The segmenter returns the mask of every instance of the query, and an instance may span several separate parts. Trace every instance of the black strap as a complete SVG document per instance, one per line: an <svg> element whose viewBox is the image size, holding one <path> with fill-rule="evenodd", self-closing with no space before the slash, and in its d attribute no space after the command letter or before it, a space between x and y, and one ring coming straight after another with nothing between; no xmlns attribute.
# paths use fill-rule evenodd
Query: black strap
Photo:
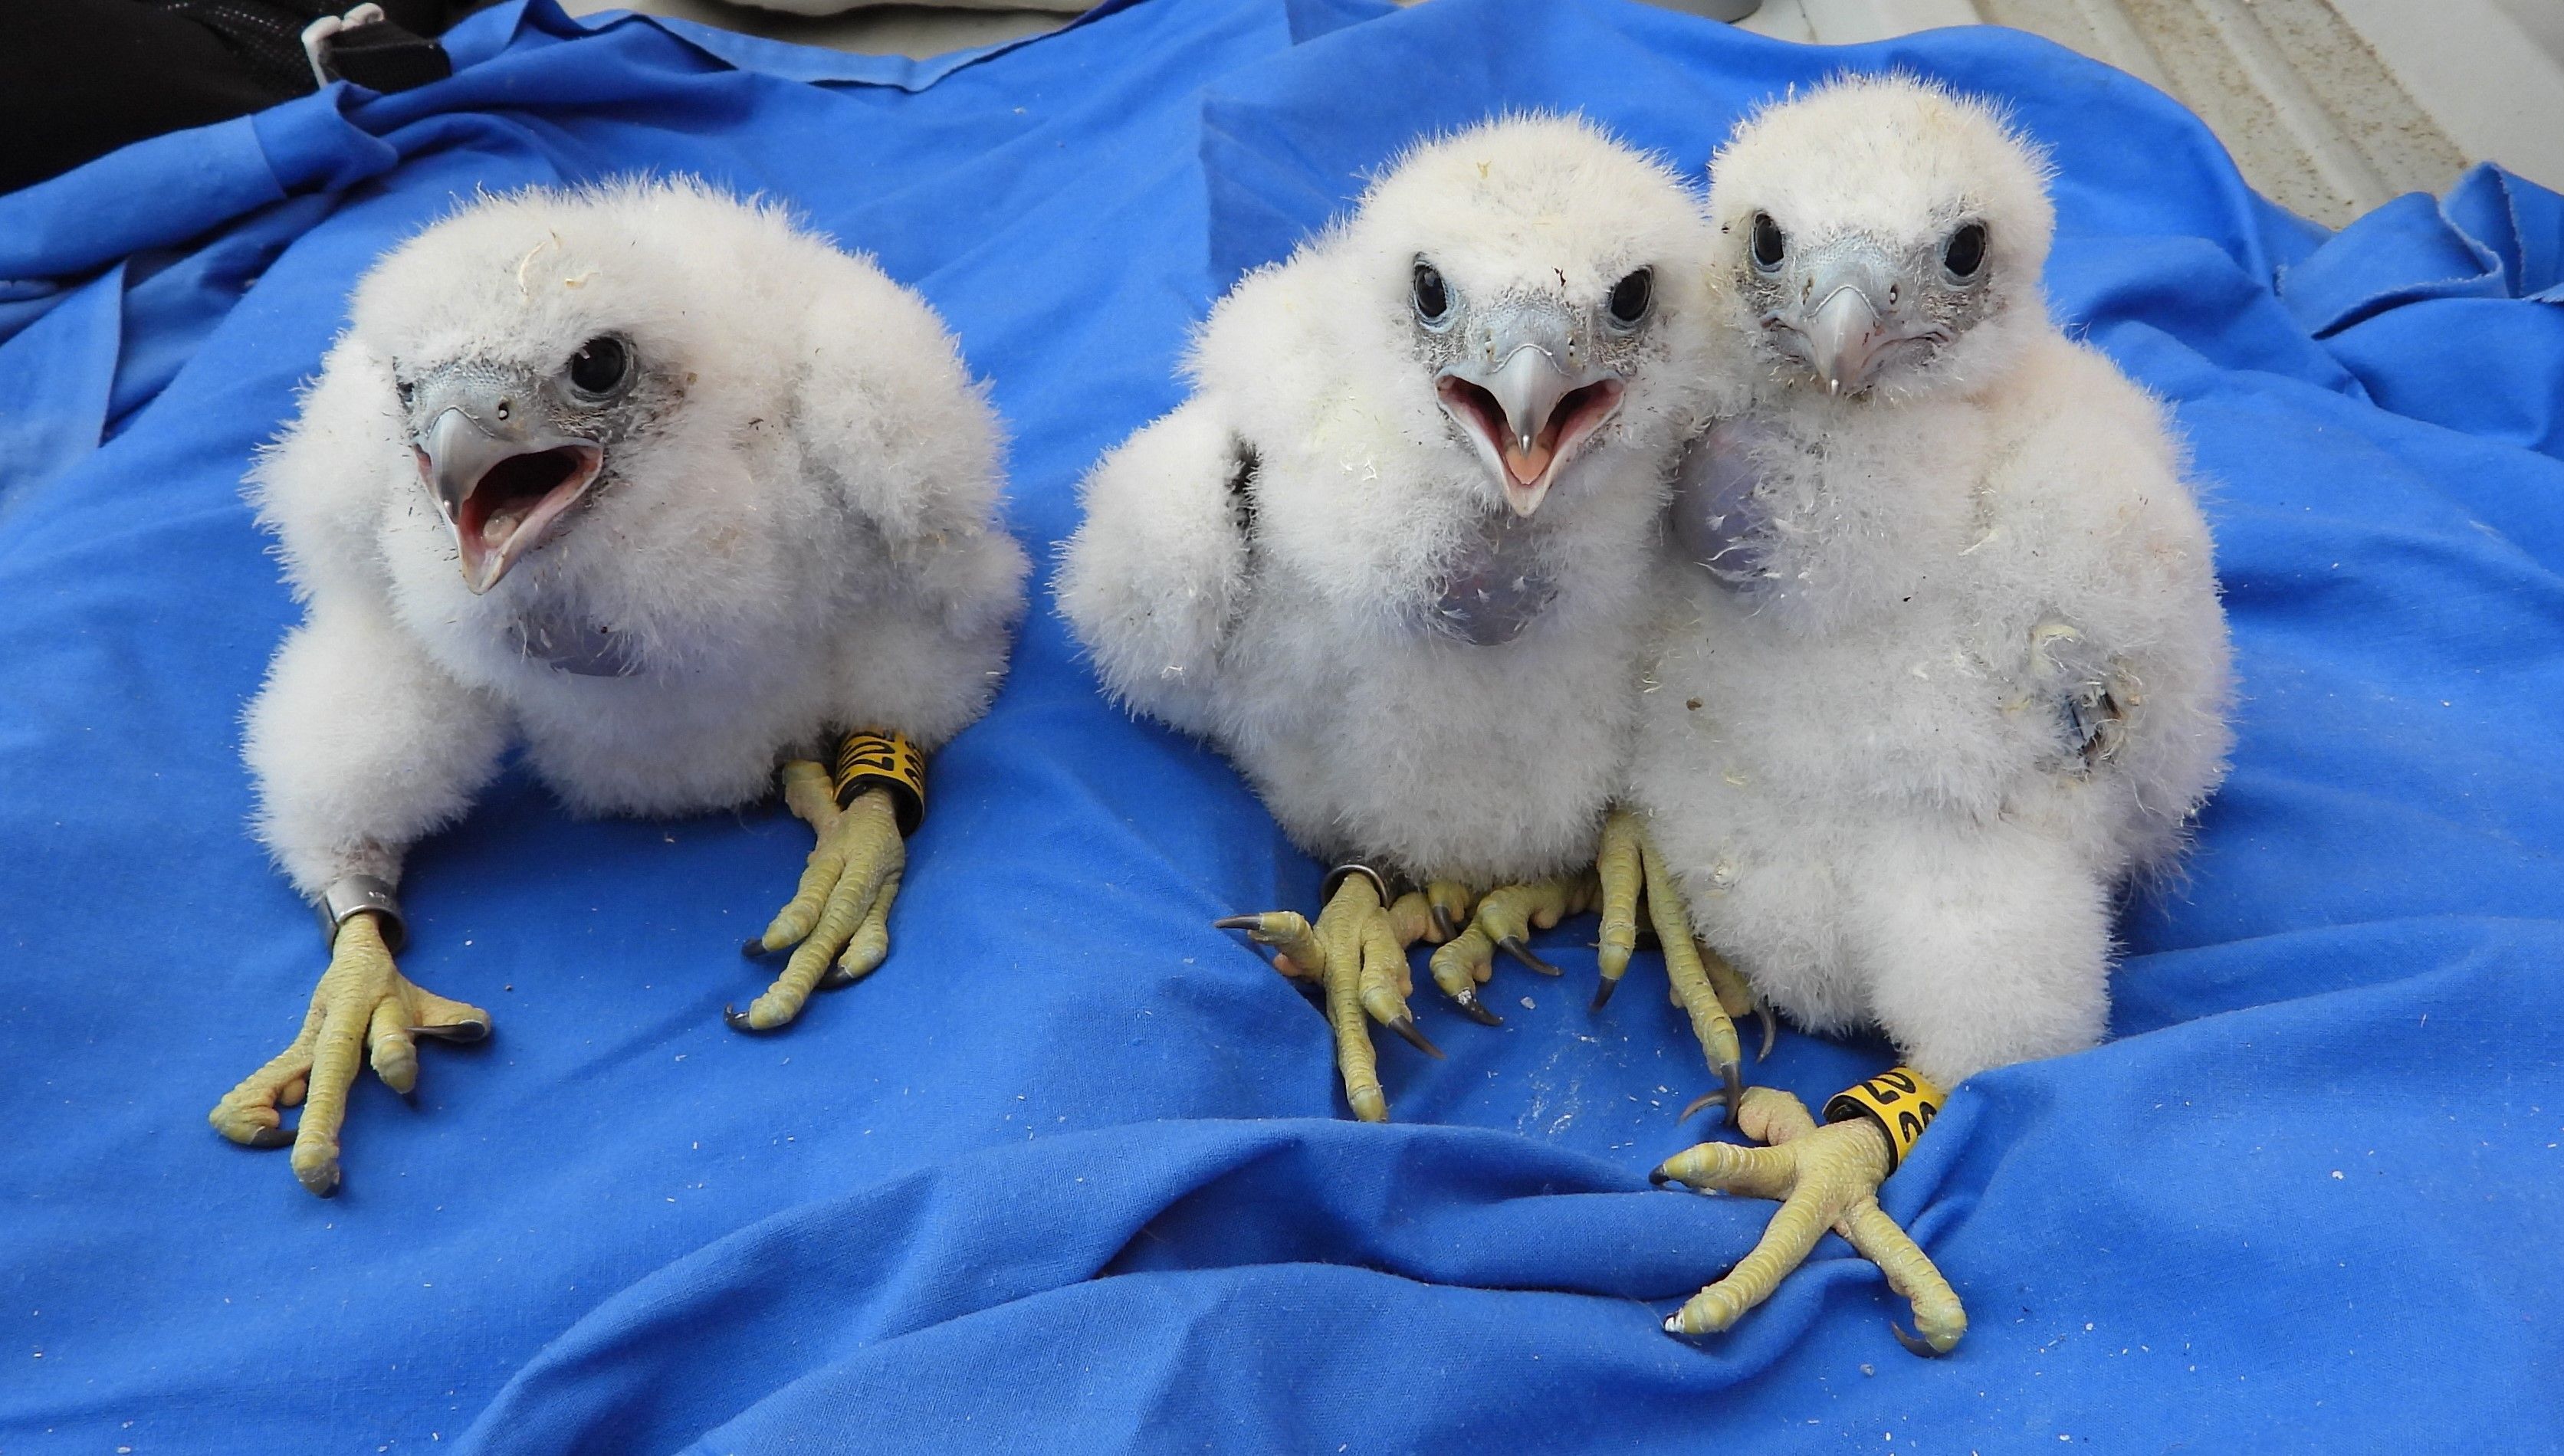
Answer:
<svg viewBox="0 0 2564 1456"><path fill-rule="evenodd" d="M335 76L379 93L397 93L449 78L454 73L449 55L437 41L421 37L387 19L337 33L324 44L323 62Z"/></svg>

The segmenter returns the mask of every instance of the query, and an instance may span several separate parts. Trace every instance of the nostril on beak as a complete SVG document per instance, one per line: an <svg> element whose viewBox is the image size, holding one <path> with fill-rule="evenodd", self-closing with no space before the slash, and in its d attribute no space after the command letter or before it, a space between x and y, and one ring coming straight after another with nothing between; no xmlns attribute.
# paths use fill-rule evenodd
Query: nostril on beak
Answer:
<svg viewBox="0 0 2564 1456"><path fill-rule="evenodd" d="M498 418L503 419L511 418L513 411L513 399L503 398L497 404L495 412Z"/></svg>

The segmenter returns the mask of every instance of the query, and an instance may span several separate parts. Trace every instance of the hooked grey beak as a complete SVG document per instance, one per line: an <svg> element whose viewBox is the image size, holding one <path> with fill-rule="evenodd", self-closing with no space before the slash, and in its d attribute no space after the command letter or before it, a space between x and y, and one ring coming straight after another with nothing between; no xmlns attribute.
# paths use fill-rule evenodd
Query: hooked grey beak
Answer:
<svg viewBox="0 0 2564 1456"><path fill-rule="evenodd" d="M1854 393L1866 385L1874 368L1880 345L1885 341L1880 311L1860 285L1846 282L1835 288L1816 310L1806 333L1816 371L1831 395L1849 389Z"/></svg>
<svg viewBox="0 0 2564 1456"><path fill-rule="evenodd" d="M420 473L454 532L466 585L476 595L492 590L516 562L549 536L566 512L583 497L601 469L603 449L592 440L559 432L541 420L534 382L472 370L432 376L420 386L415 419L426 421L411 442Z"/></svg>
<svg viewBox="0 0 2564 1456"><path fill-rule="evenodd" d="M1807 286L1801 300L1815 300L1815 306L1766 315L1766 325L1796 332L1801 356L1831 395L1857 395L1869 387L1892 348L1901 343L1947 341L1948 331L1935 324L1911 321L1897 300L1895 265L1878 249L1857 237L1842 239L1810 254L1807 261Z"/></svg>
<svg viewBox="0 0 2564 1456"><path fill-rule="evenodd" d="M1565 306L1541 300L1501 307L1478 333L1472 356L1445 368L1435 381L1443 410L1468 433L1517 517L1531 517L1578 449L1620 406L1625 384L1609 367L1579 360L1591 350L1580 321Z"/></svg>

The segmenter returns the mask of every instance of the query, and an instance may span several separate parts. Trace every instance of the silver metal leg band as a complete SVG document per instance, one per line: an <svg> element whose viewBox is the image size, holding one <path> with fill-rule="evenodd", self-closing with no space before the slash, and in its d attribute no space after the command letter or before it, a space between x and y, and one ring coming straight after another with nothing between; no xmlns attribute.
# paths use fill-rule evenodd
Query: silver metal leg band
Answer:
<svg viewBox="0 0 2564 1456"><path fill-rule="evenodd" d="M397 954L406 943L406 924L392 884L378 877L359 874L345 876L327 885L315 906L326 938L333 944L338 930L350 916L363 912L375 913L386 947Z"/></svg>
<svg viewBox="0 0 2564 1456"><path fill-rule="evenodd" d="M1386 877L1370 866L1350 862L1331 869L1322 881L1319 902L1322 907L1332 901L1333 896L1349 876L1360 875L1372 881L1383 907L1389 906L1394 898Z"/></svg>

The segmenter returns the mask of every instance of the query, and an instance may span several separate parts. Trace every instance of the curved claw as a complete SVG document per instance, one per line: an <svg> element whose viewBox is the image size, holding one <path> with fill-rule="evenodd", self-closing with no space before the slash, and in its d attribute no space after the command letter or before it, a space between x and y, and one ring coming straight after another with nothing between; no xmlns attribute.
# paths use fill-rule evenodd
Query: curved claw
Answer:
<svg viewBox="0 0 2564 1456"><path fill-rule="evenodd" d="M244 1141L241 1145L256 1149L271 1149L291 1145L296 1140L296 1130L280 1126L258 1130Z"/></svg>
<svg viewBox="0 0 2564 1456"><path fill-rule="evenodd" d="M1724 1104L1726 1125L1733 1128L1738 1126L1738 1117L1744 1099L1745 1087L1739 1066L1732 1062L1715 1068L1725 1086L1702 1096L1686 1106L1678 1116L1678 1121L1685 1121L1700 1111L1714 1104Z"/></svg>
<svg viewBox="0 0 2564 1456"><path fill-rule="evenodd" d="M1950 1350L1936 1348L1927 1340L1908 1333L1900 1326L1891 1320L1891 1332L1902 1347L1912 1353L1925 1358L1939 1358L1948 1354Z"/></svg>
<svg viewBox="0 0 2564 1456"><path fill-rule="evenodd" d="M443 1025L407 1027L408 1032L414 1037L424 1036L458 1045L475 1044L488 1038L492 1030L492 1023L486 1020L466 1020Z"/></svg>
<svg viewBox="0 0 2564 1456"><path fill-rule="evenodd" d="M1458 928L1447 910L1441 904L1435 903L1429 906L1429 913L1439 941L1446 942L1453 938L1458 933Z"/></svg>
<svg viewBox="0 0 2564 1456"><path fill-rule="evenodd" d="M1731 1128L1738 1128L1745 1090L1740 1065L1731 1061L1716 1068L1724 1083L1723 1098L1727 1111L1726 1123Z"/></svg>
<svg viewBox="0 0 2564 1456"><path fill-rule="evenodd" d="M1506 936L1496 942L1498 947L1514 957L1527 967L1539 973L1554 977L1561 976L1563 972L1561 968L1545 960L1532 951L1524 938L1518 936Z"/></svg>
<svg viewBox="0 0 2564 1456"><path fill-rule="evenodd" d="M770 1028L761 1028L754 1025L747 1013L741 1012L733 1005L726 1004L723 1014L724 1020L733 1029L749 1035L766 1036L780 1030L790 1022Z"/></svg>
<svg viewBox="0 0 2564 1456"><path fill-rule="evenodd" d="M1479 1024L1487 1026L1499 1026L1503 1024L1503 1018L1486 1007L1480 1000L1473 989L1468 989L1448 997L1459 1011Z"/></svg>
<svg viewBox="0 0 2564 1456"><path fill-rule="evenodd" d="M1445 1059L1445 1054L1420 1031L1410 1014L1401 1016L1386 1024L1418 1050L1438 1060Z"/></svg>
<svg viewBox="0 0 2564 1456"><path fill-rule="evenodd" d="M1613 977L1602 977L1589 1006L1589 1012L1601 1012L1611 999L1619 980Z"/></svg>
<svg viewBox="0 0 2564 1456"><path fill-rule="evenodd" d="M743 944L742 953L744 958L752 960L760 958L768 953L762 936L748 937Z"/></svg>
<svg viewBox="0 0 2564 1456"><path fill-rule="evenodd" d="M833 963L820 974L813 987L818 990L836 990L853 984L860 978L840 963Z"/></svg>
<svg viewBox="0 0 2564 1456"><path fill-rule="evenodd" d="M1760 1050L1758 1054L1758 1064L1770 1057L1777 1041L1777 1019L1770 1007L1757 1000L1755 1012L1762 1024L1763 1032Z"/></svg>
<svg viewBox="0 0 2564 1456"><path fill-rule="evenodd" d="M1241 915L1220 918L1212 921L1212 928L1221 931L1243 931L1252 932L1260 925L1261 917L1256 915Z"/></svg>
<svg viewBox="0 0 2564 1456"><path fill-rule="evenodd" d="M1727 1118L1731 1126L1734 1122L1736 1104L1741 1101L1741 1095L1727 1088L1721 1088L1705 1094L1684 1107L1677 1115L1677 1122L1686 1121L1704 1109L1714 1104L1725 1104L1727 1111Z"/></svg>

